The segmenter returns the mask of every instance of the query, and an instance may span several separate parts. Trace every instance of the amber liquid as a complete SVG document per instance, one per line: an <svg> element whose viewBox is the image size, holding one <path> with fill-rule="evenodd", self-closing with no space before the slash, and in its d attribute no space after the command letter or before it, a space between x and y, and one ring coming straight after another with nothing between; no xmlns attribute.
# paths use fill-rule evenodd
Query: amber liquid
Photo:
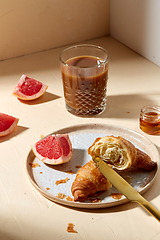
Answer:
<svg viewBox="0 0 160 240"><path fill-rule="evenodd" d="M61 68L63 83L64 93L66 105L80 113L84 114L88 112L92 113L92 109L94 114L96 114L105 106L106 102L106 91L108 76L108 68L103 64L99 64L103 61L98 58L90 56L84 56L80 57L70 58L66 63L70 66L62 66Z"/></svg>
<svg viewBox="0 0 160 240"><path fill-rule="evenodd" d="M152 135L160 134L160 117L158 113L153 112L149 112L147 113L148 117L144 118L140 117L140 129L146 133Z"/></svg>

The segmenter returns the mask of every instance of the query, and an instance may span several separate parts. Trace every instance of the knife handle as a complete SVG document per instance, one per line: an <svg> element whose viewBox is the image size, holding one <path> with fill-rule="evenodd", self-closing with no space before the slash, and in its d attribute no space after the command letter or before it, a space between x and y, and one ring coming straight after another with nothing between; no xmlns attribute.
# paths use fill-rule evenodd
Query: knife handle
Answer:
<svg viewBox="0 0 160 240"><path fill-rule="evenodd" d="M154 206L141 196L139 197L141 198L135 201L137 202L144 208L153 216L160 222L160 213Z"/></svg>

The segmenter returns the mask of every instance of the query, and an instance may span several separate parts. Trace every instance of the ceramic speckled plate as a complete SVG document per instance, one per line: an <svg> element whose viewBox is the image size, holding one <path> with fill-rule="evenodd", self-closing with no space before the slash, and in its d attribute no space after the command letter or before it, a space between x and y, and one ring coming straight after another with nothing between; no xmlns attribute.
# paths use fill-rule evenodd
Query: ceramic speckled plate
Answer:
<svg viewBox="0 0 160 240"><path fill-rule="evenodd" d="M157 167L152 171L147 171L140 169L130 169L120 172L119 170L119 174L123 177L141 194L148 190L151 186L156 177L157 173L159 169L159 154L157 149L153 143L143 136L131 130L124 128L116 126L101 124L90 124L86 125L78 125L73 127L65 128L53 133L55 134L59 133L60 134L68 133L72 143L73 151L73 155L71 160L67 163L61 165L55 166L47 165L36 158L31 150L28 155L26 165L28 175L30 180L33 185L42 195L51 200L58 203L68 206L82 208L99 208L110 207L122 204L129 201L124 195L119 199L112 198L111 194L119 193L113 185L108 191L101 193L96 197L102 201L93 203L87 199L85 202L76 202L67 200L66 197L73 198L71 191L71 186L75 178L79 166L82 166L86 163L91 159L87 152L89 146L91 146L94 141L97 137L102 137L108 135L121 136L127 139L133 143L136 147L145 152L151 157L153 161L157 162ZM65 179L68 178L68 182L57 185L55 181ZM66 196L63 200L57 197L58 193L62 193Z"/></svg>

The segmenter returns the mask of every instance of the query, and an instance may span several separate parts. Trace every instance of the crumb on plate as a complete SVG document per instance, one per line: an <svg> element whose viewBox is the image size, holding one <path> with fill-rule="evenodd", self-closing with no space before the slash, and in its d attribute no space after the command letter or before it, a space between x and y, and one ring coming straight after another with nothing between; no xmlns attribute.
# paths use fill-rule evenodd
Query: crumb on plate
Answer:
<svg viewBox="0 0 160 240"><path fill-rule="evenodd" d="M66 199L68 201L74 201L74 199L69 196L67 196Z"/></svg>
<svg viewBox="0 0 160 240"><path fill-rule="evenodd" d="M75 172L72 170L67 170L66 173L70 174L74 174Z"/></svg>
<svg viewBox="0 0 160 240"><path fill-rule="evenodd" d="M41 166L37 163L29 163L30 166L34 168L39 167Z"/></svg>
<svg viewBox="0 0 160 240"><path fill-rule="evenodd" d="M93 203L101 202L101 199L97 198L90 198L89 196L88 200Z"/></svg>
<svg viewBox="0 0 160 240"><path fill-rule="evenodd" d="M77 168L81 168L83 166L78 165L74 166Z"/></svg>
<svg viewBox="0 0 160 240"><path fill-rule="evenodd" d="M56 197L60 199L63 199L67 196L63 193L61 193L59 192Z"/></svg>
<svg viewBox="0 0 160 240"><path fill-rule="evenodd" d="M65 179L58 180L54 183L57 185L64 183L65 183L70 179L68 177Z"/></svg>

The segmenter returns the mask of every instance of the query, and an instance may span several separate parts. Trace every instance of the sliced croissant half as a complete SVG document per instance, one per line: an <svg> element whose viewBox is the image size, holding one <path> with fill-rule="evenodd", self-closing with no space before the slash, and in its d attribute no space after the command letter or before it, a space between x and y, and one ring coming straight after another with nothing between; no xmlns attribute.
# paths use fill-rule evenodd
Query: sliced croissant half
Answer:
<svg viewBox="0 0 160 240"><path fill-rule="evenodd" d="M129 141L122 137L118 136L119 137L111 136L105 136L107 137L97 138L94 142L88 149L88 153L92 156L97 156L101 158L119 170L123 170L128 168L132 166L133 167L142 168L148 170L152 170L156 167L157 163L151 160L150 156L138 149Z"/></svg>

